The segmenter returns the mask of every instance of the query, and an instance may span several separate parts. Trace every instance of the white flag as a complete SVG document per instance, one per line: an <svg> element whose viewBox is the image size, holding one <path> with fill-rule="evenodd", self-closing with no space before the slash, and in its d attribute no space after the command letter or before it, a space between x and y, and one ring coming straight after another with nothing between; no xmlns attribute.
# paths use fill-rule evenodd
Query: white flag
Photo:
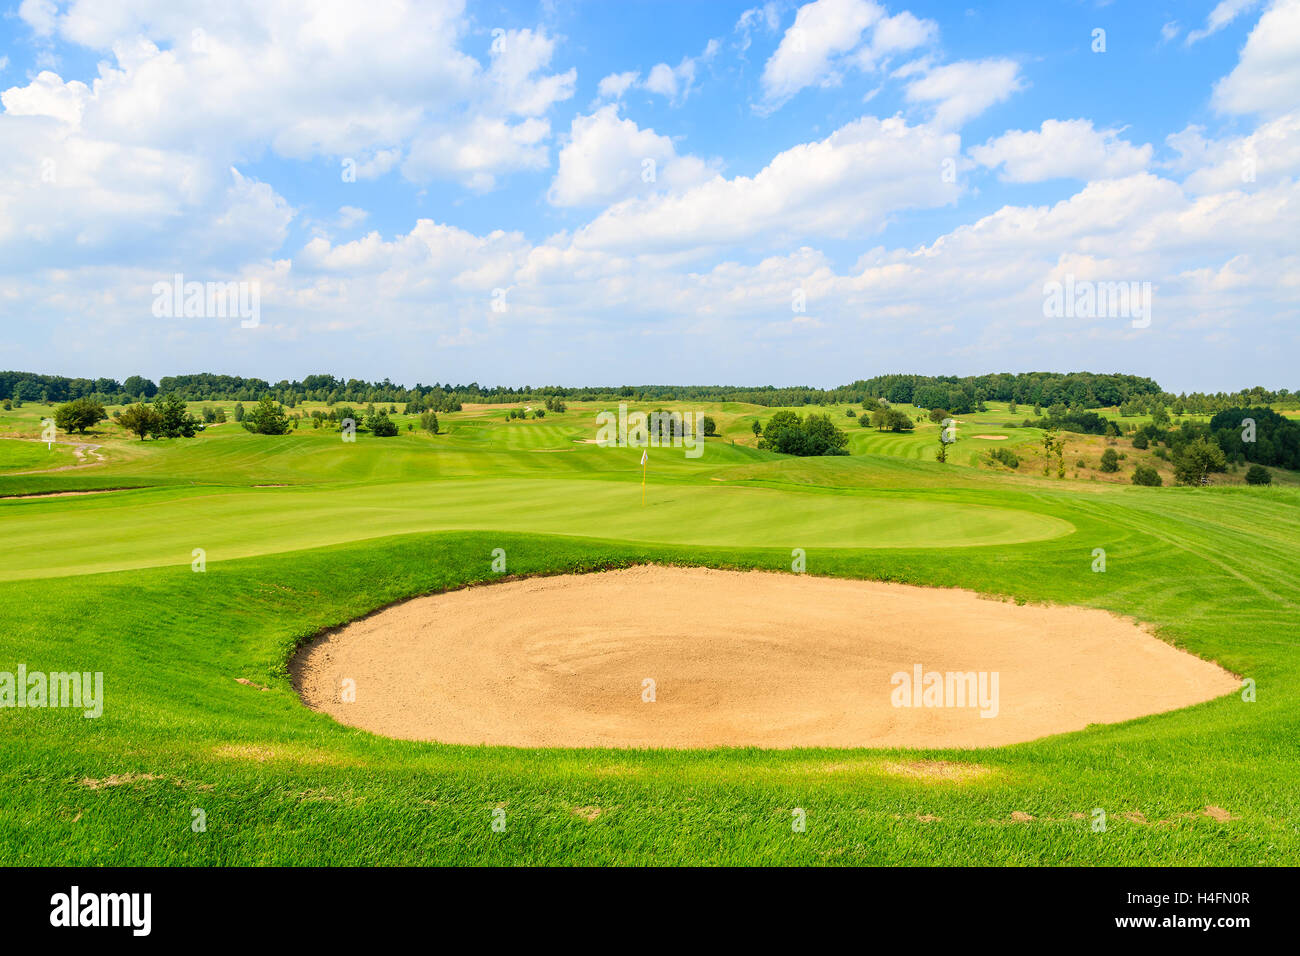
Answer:
<svg viewBox="0 0 1300 956"><path fill-rule="evenodd" d="M644 450L641 461L642 466L646 466L648 461L648 449Z"/></svg>

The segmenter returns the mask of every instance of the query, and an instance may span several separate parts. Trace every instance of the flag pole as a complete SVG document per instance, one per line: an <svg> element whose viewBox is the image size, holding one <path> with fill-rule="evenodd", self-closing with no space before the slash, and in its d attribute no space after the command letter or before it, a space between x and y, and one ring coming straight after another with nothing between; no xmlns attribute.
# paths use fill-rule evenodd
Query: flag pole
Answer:
<svg viewBox="0 0 1300 956"><path fill-rule="evenodd" d="M645 506L645 495L646 473L648 461L648 449L643 452L642 460L641 463L643 467L643 486L642 505Z"/></svg>

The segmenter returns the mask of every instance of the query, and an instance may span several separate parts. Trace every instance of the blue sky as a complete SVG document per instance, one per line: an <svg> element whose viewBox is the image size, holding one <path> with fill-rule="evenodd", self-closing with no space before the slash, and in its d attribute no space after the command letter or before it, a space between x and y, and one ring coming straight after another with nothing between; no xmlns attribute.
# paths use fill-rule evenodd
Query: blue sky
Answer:
<svg viewBox="0 0 1300 956"><path fill-rule="evenodd" d="M0 298L5 367L92 376L214 371L282 379L318 372L394 381L593 384L635 382L835 384L890 371L953 373L1083 368L1151 375L1174 391L1300 386L1296 372L1300 214L1300 0L1146 3L883 4L865 0L760 3L391 0L351 3L23 0L0 18ZM155 288L179 272L190 282L243 282L258 292L256 325L218 314L157 315ZM1044 308L1050 282L1150 287L1147 318L1113 310L1058 318Z"/></svg>

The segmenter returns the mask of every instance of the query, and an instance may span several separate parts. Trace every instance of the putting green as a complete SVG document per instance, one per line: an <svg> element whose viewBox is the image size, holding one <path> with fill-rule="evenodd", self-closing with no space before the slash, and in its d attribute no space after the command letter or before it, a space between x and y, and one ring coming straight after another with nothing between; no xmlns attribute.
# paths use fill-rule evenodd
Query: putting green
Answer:
<svg viewBox="0 0 1300 956"><path fill-rule="evenodd" d="M880 494L839 495L725 485L650 484L643 507L640 487L632 482L564 479L479 479L308 487L250 488L173 488L118 492L113 495L2 501L0 508L5 533L0 541L0 579L10 580L190 563L193 549L202 548L210 562L300 549L395 534L439 530L492 530L559 534L664 544L792 548L942 548L1019 543L1069 535L1075 526L1062 519L1033 512L960 501L927 500Z"/></svg>

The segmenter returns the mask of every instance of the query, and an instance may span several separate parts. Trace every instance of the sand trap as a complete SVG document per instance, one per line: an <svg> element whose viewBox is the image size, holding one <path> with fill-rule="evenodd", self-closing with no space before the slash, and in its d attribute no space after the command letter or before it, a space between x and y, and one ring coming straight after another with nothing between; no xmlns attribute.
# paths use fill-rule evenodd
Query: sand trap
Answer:
<svg viewBox="0 0 1300 956"><path fill-rule="evenodd" d="M972 436L977 439L991 440L995 441L1006 440L1010 436L1002 435L979 434L979 435Z"/></svg>
<svg viewBox="0 0 1300 956"><path fill-rule="evenodd" d="M832 746L837 747L968 747L1006 744L1183 707L1235 691L1240 682L1218 666L1177 650L1132 623L1102 611L1063 607L1020 606L980 598L970 592L784 574L643 566L626 570L521 580L413 599L347 625L305 647L292 662L293 683L306 703L348 725L393 737L467 744L582 747ZM986 672L987 701L997 672L996 716L982 717L980 706L894 706L896 672L912 676L918 664L924 672ZM340 701L344 679L355 682L355 702Z"/></svg>

